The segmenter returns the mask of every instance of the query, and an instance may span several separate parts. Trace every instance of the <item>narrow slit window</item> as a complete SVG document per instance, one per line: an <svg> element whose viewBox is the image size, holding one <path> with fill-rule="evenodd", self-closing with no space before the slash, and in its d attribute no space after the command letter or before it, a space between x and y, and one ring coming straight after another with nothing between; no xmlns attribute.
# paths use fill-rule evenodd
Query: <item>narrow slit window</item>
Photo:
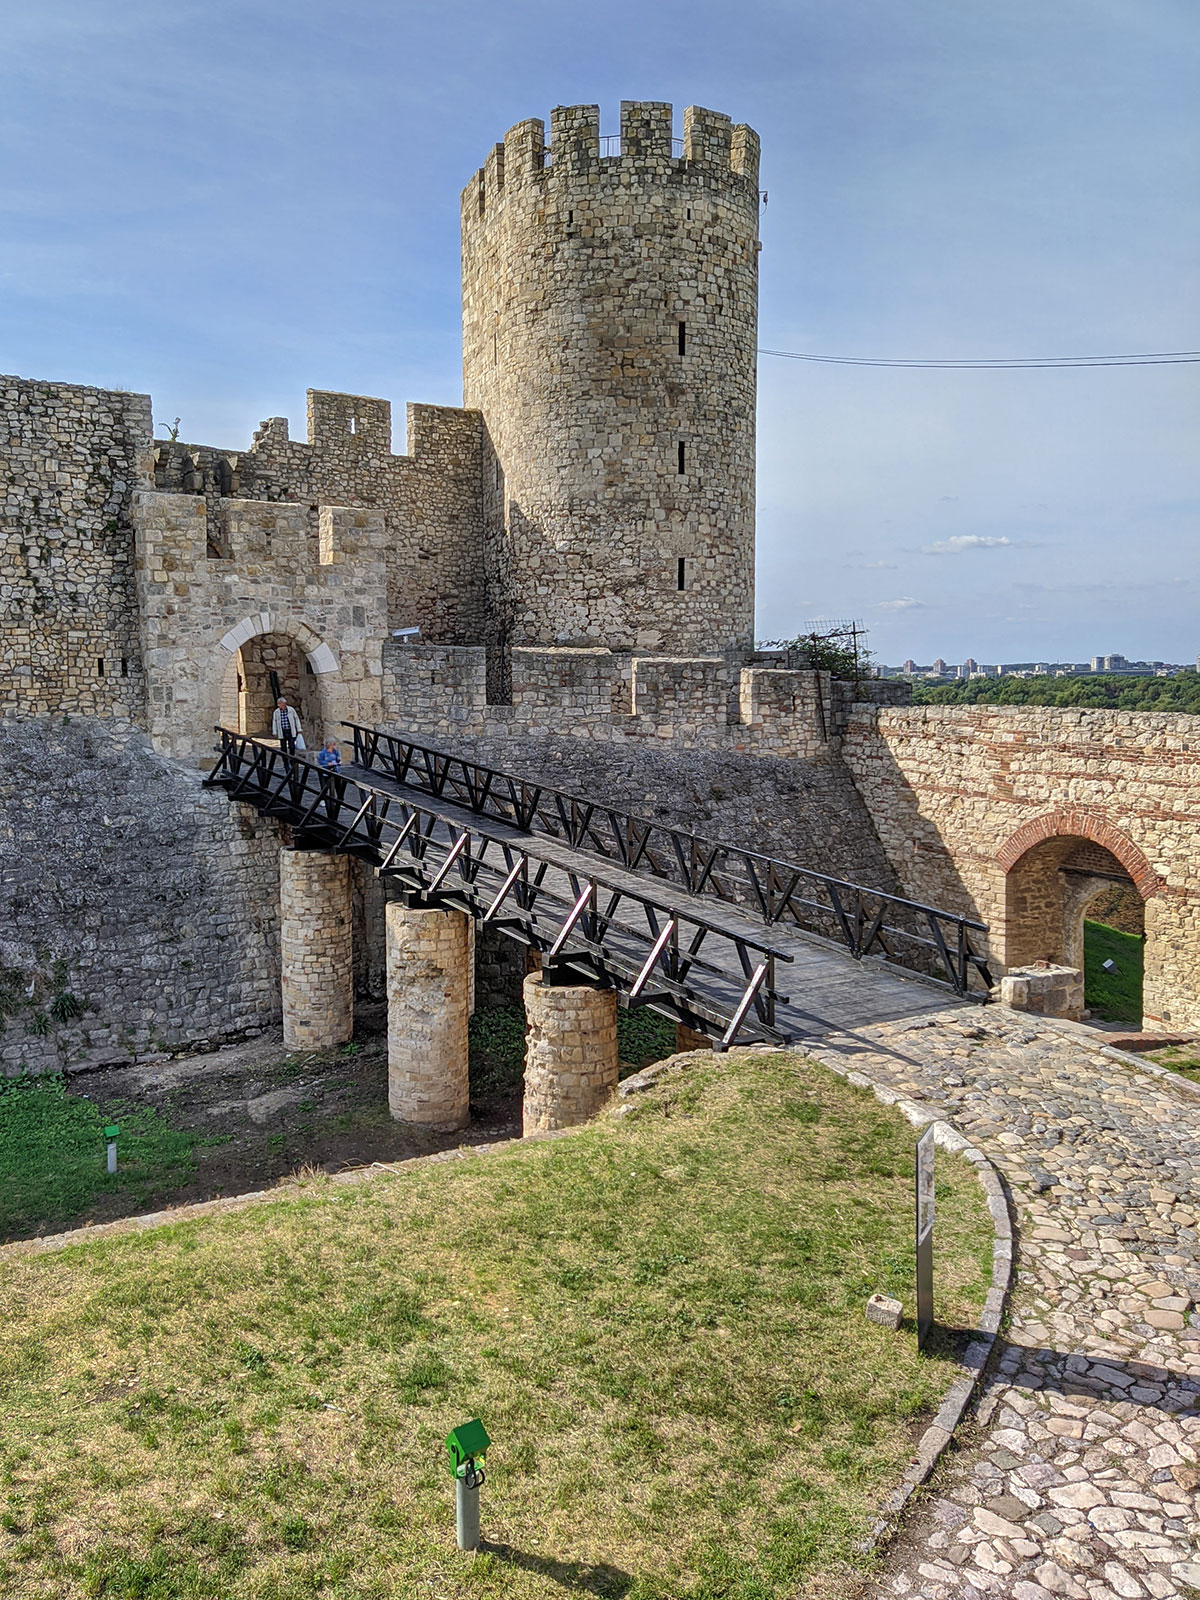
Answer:
<svg viewBox="0 0 1200 1600"><path fill-rule="evenodd" d="M122 678L127 678L129 674L128 667L129 666L128 659L129 658L121 657L120 668Z"/></svg>
<svg viewBox="0 0 1200 1600"><path fill-rule="evenodd" d="M97 658L97 675L100 677L104 677L105 673L105 663L103 658Z"/></svg>
<svg viewBox="0 0 1200 1600"><path fill-rule="evenodd" d="M495 329L493 331L493 366L498 365L498 335Z"/></svg>
<svg viewBox="0 0 1200 1600"><path fill-rule="evenodd" d="M678 591L684 591L686 588L686 558L680 557L677 562L677 587Z"/></svg>
<svg viewBox="0 0 1200 1600"><path fill-rule="evenodd" d="M678 353L681 357L686 354L687 341L686 328L686 324L683 320L678 323Z"/></svg>
<svg viewBox="0 0 1200 1600"><path fill-rule="evenodd" d="M350 416L348 426L350 435L353 435L357 433L357 418L354 416Z"/></svg>
<svg viewBox="0 0 1200 1600"><path fill-rule="evenodd" d="M573 210L569 210L567 216L567 221L569 225L573 223L574 219L574 215Z"/></svg>
<svg viewBox="0 0 1200 1600"><path fill-rule="evenodd" d="M684 475L686 472L686 445L684 441L679 441L677 448L677 470L679 475Z"/></svg>

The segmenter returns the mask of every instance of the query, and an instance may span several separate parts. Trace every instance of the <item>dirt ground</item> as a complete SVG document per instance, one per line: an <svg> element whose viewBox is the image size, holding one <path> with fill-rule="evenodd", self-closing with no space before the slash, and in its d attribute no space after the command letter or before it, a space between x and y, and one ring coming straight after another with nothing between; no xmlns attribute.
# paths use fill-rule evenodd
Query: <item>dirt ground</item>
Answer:
<svg viewBox="0 0 1200 1600"><path fill-rule="evenodd" d="M331 1052L286 1051L280 1030L209 1053L168 1058L72 1075L67 1094L87 1098L101 1108L134 1103L153 1108L173 1128L196 1134L195 1173L163 1183L160 1191L136 1194L119 1190L96 1196L79 1222L101 1222L154 1208L156 1204L177 1205L260 1189L306 1168L332 1172L377 1161L391 1164L436 1151L515 1136L520 1133L520 1087L493 1089L485 1103L472 1105L473 1121L464 1131L447 1135L432 1134L392 1121L387 1107L386 1008L361 1006L357 1013L355 1043Z"/></svg>

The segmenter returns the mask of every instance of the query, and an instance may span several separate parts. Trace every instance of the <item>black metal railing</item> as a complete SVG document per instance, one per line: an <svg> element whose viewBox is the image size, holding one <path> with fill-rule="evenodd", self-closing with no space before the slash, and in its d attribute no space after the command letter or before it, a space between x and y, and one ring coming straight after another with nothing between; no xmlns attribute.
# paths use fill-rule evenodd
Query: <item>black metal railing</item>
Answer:
<svg viewBox="0 0 1200 1600"><path fill-rule="evenodd" d="M777 1010L789 1000L776 989L776 963L791 963L793 956L740 930L732 921L715 921L682 896L644 894L573 859L565 861L512 837L510 828L489 833L486 823L471 827L357 777L324 771L305 755L285 755L277 745L218 727L220 760L204 782L291 825L297 842L359 856L414 895L458 907L541 953L546 966L574 971L615 987L624 1004L645 1005L714 1035L718 1050L737 1040L787 1042L791 1035L778 1025Z"/></svg>
<svg viewBox="0 0 1200 1600"><path fill-rule="evenodd" d="M689 894L719 900L757 915L768 925L792 924L842 944L856 960L876 953L910 970L945 981L960 995L972 993L972 973L987 991L994 985L984 949L977 949L971 935L986 935L988 925L962 915L820 873L755 851L708 840L699 835L439 751L394 734L348 722L356 763L405 785L510 824L530 834L542 834L636 872L677 884Z"/></svg>

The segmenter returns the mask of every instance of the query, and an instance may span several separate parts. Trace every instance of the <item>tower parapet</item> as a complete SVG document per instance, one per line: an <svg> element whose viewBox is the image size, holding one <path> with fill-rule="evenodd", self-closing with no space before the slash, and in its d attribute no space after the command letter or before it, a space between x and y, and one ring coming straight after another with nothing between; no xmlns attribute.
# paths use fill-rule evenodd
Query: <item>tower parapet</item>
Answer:
<svg viewBox="0 0 1200 1600"><path fill-rule="evenodd" d="M464 403L483 412L485 555L493 645L554 644L687 654L742 649L752 641L759 141L753 130L700 107L685 110L682 141L673 140L669 104L624 102L618 138L602 139L597 106L558 107L551 113L549 142L538 118L516 123L463 192Z"/></svg>

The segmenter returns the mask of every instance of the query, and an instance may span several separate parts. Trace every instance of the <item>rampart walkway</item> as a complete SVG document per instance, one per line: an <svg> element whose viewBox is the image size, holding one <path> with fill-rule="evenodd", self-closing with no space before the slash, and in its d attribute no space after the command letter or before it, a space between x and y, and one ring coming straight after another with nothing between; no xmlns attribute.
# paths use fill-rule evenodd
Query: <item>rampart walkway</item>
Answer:
<svg viewBox="0 0 1200 1600"><path fill-rule="evenodd" d="M833 1036L815 1050L955 1122L997 1165L1010 1187L1018 1225L1017 1277L997 1368L981 1399L975 1430L941 1468L933 1493L904 1529L872 1594L938 1600L1060 1600L1172 1600L1200 1592L1200 1318L1191 1309L1200 1299L1200 1093L1102 1055L1081 1034L991 1009L928 1015Z"/></svg>

